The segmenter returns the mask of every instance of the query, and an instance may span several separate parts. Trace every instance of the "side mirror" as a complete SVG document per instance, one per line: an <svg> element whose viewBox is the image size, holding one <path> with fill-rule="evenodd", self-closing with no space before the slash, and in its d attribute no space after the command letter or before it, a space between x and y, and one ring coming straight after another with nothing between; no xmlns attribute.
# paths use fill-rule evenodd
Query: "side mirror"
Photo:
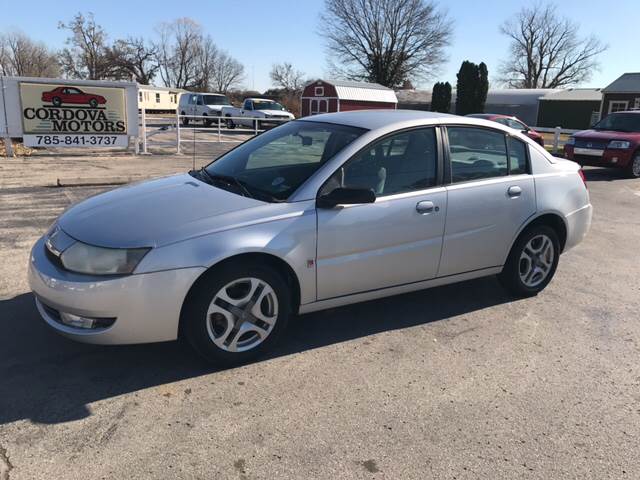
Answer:
<svg viewBox="0 0 640 480"><path fill-rule="evenodd" d="M362 188L339 187L326 194L319 197L316 202L317 207L322 208L333 208L338 205L362 204L373 203L375 202L376 198L374 191L370 189Z"/></svg>

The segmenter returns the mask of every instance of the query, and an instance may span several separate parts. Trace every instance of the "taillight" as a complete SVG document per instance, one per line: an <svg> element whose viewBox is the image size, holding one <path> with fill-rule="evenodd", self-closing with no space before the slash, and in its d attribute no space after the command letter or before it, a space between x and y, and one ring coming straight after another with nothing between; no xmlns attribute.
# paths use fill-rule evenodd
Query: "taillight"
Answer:
<svg viewBox="0 0 640 480"><path fill-rule="evenodd" d="M586 180L586 178L582 169L578 169L580 170L578 172L585 186L585 188L588 188Z"/></svg>

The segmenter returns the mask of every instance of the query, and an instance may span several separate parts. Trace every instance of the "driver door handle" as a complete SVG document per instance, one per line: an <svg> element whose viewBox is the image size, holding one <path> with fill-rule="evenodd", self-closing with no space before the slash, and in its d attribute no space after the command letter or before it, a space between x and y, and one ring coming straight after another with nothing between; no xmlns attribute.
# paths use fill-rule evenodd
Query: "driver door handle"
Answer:
<svg viewBox="0 0 640 480"><path fill-rule="evenodd" d="M508 195L513 198L518 197L522 194L522 190L521 187L517 186L510 186L508 189Z"/></svg>
<svg viewBox="0 0 640 480"><path fill-rule="evenodd" d="M416 211L421 214L428 214L433 212L434 211L438 211L439 209L440 208L436 207L432 201L421 201L416 204Z"/></svg>

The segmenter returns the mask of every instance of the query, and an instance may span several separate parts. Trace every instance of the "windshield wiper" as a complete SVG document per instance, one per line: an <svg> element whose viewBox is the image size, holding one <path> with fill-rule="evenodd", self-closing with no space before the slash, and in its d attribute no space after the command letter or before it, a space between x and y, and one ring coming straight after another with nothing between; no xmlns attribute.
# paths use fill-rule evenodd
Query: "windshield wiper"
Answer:
<svg viewBox="0 0 640 480"><path fill-rule="evenodd" d="M240 189L243 195L250 198L254 198L254 197L244 184L244 183L235 177L227 175L219 174L211 174L203 167L200 171L201 174L209 179L211 182L220 181L229 185L235 186Z"/></svg>

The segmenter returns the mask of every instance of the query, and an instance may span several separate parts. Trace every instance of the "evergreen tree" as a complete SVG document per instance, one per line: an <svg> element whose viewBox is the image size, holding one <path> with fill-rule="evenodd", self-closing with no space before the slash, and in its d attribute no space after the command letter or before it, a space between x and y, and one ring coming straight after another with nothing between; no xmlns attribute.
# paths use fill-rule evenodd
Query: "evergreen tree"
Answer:
<svg viewBox="0 0 640 480"><path fill-rule="evenodd" d="M483 113L488 89L488 73L486 65L482 63L479 65L469 61L464 61L457 75L456 115L466 115L472 113Z"/></svg>
<svg viewBox="0 0 640 480"><path fill-rule="evenodd" d="M434 85L432 93L431 110L435 112L449 113L451 105L451 86L448 82L444 83L443 82L439 82Z"/></svg>

